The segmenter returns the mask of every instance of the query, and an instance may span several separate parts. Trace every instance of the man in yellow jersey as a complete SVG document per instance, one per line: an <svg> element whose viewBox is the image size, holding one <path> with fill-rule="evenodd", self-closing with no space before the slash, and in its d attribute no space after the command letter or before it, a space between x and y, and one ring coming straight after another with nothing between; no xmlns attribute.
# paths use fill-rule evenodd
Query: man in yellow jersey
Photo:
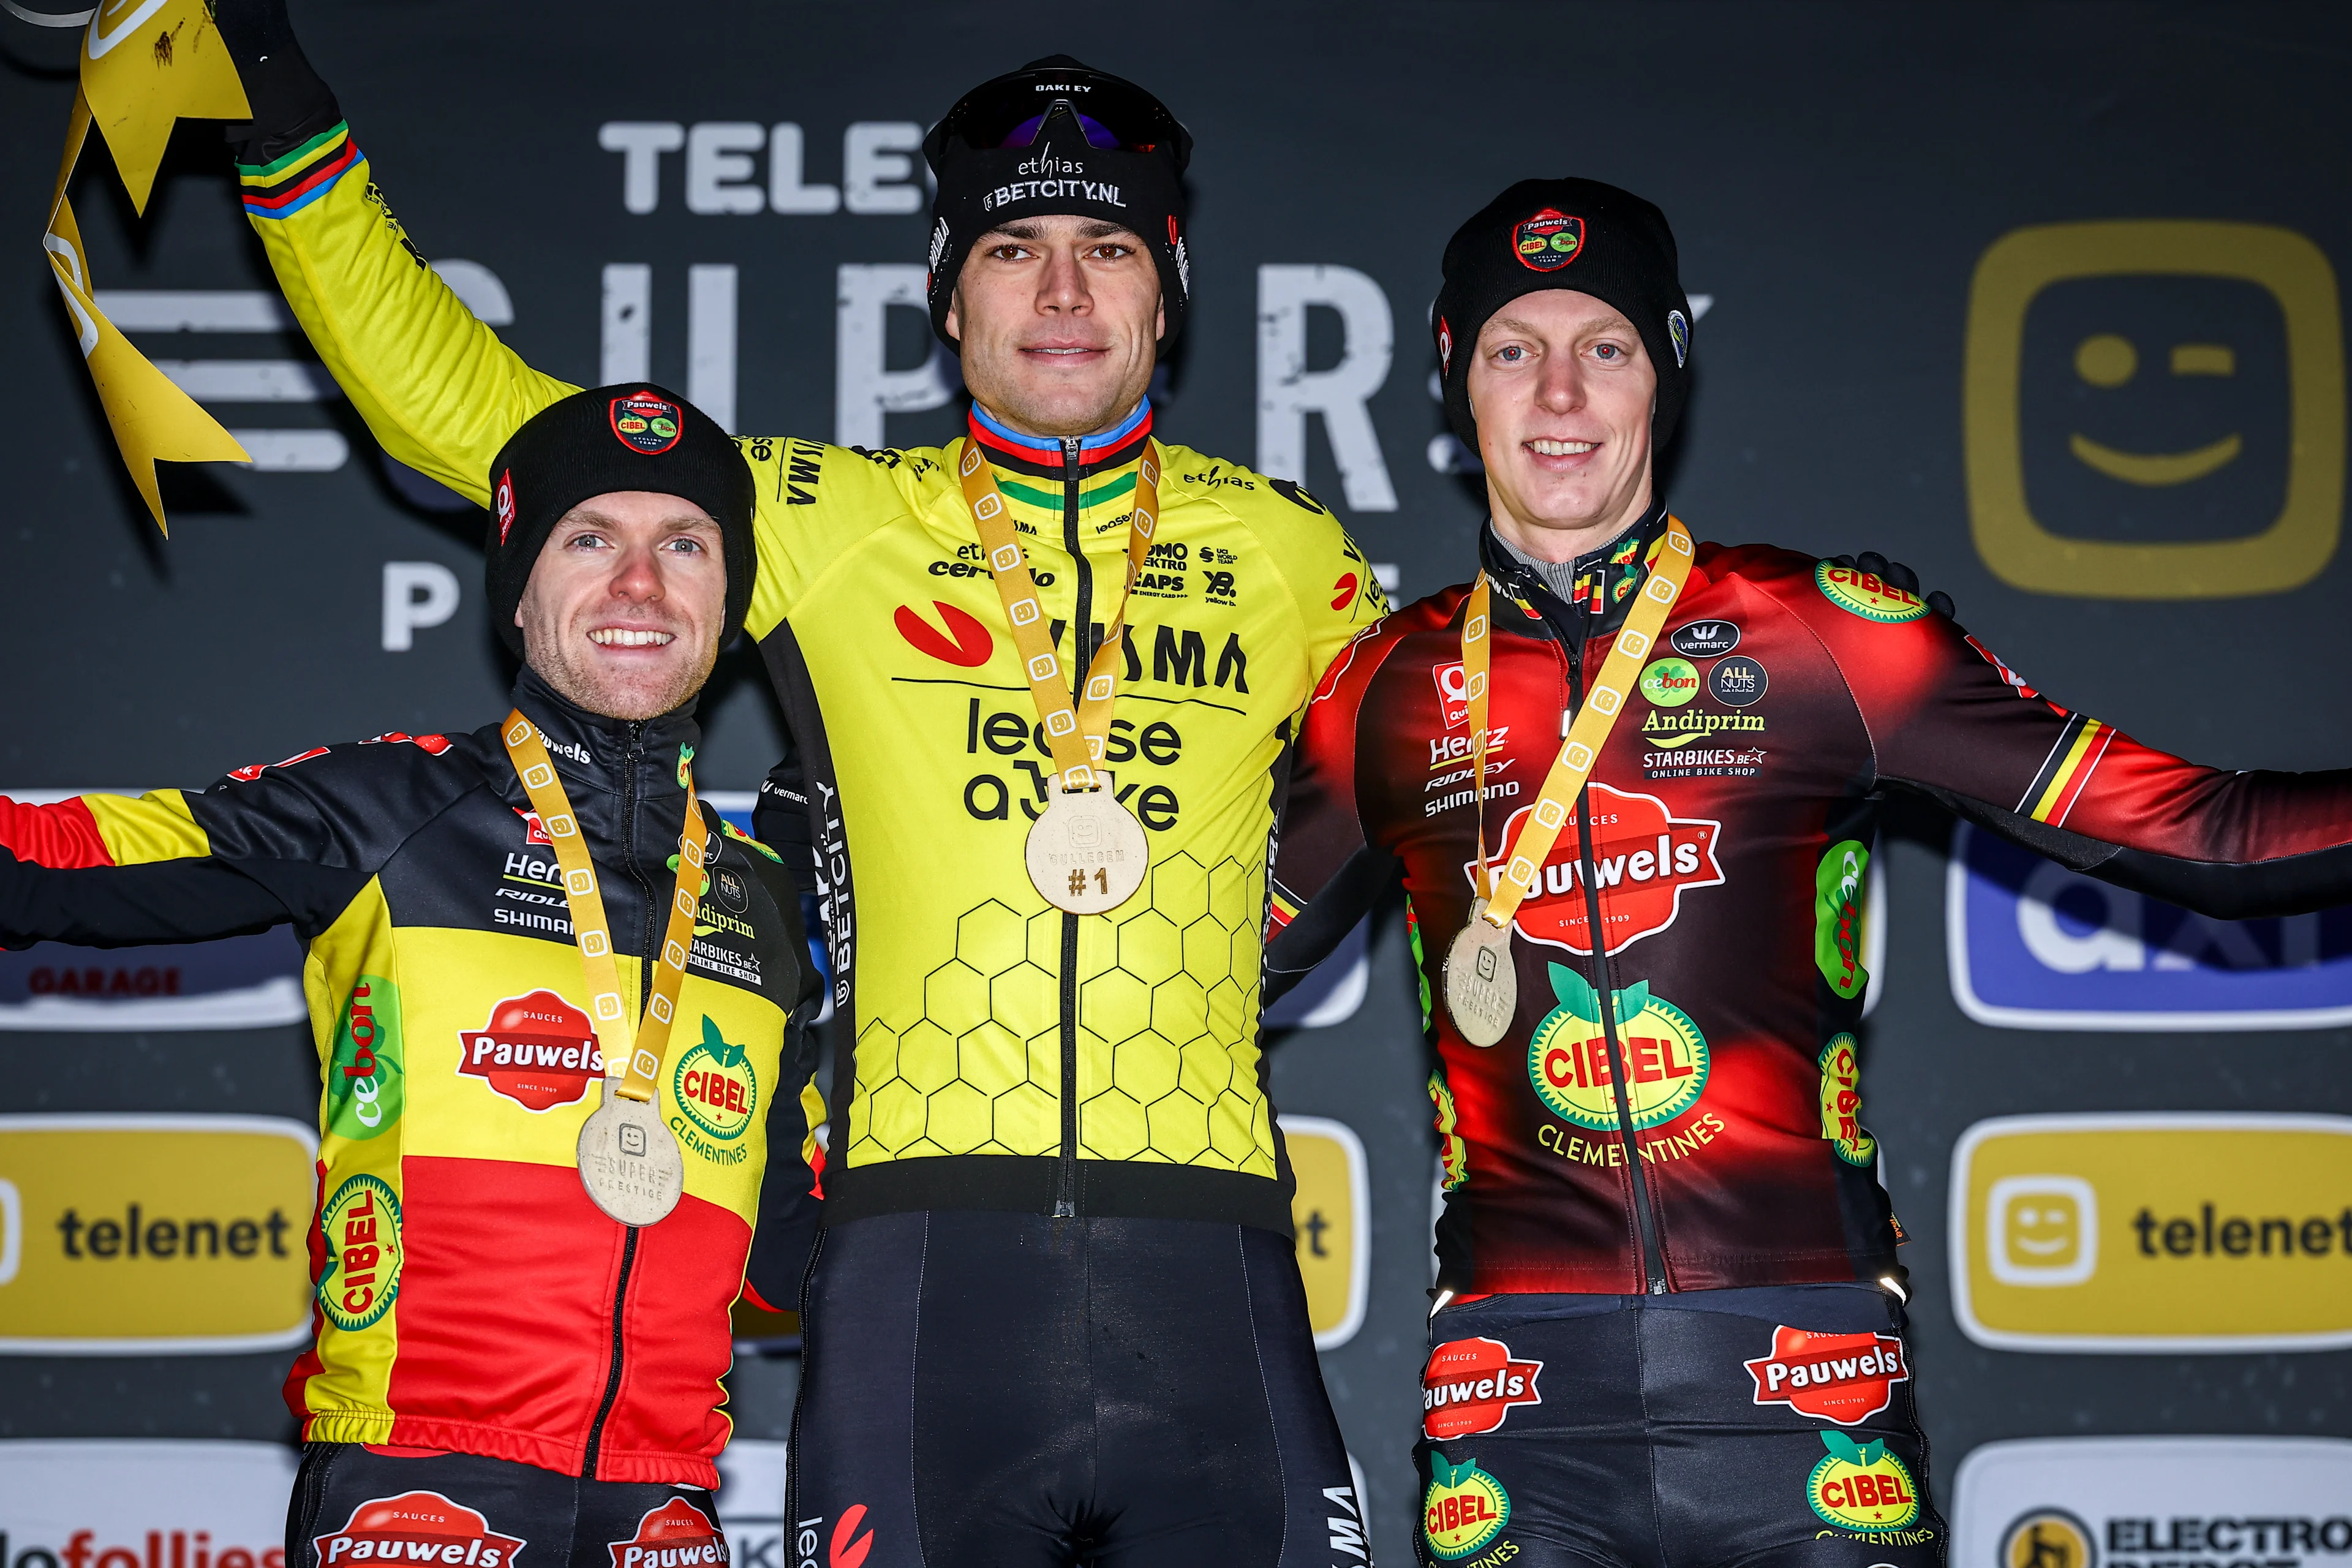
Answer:
<svg viewBox="0 0 2352 1568"><path fill-rule="evenodd" d="M1058 57L987 83L953 106L925 143L939 184L930 246L932 317L975 399L969 436L942 448L865 453L798 438L741 440L758 481L759 589L748 616L793 730L826 896L843 1029L820 1249L804 1294L806 1357L795 1448L795 1539L844 1563L1058 1563L1107 1552L1129 1563L1325 1561L1328 1542L1363 1551L1345 1455L1320 1384L1288 1235L1288 1175L1257 1043L1262 922L1291 727L1328 662L1386 606L1364 561L1332 517L1300 489L1157 440L1146 390L1160 351L1182 327L1191 269L1180 206L1190 137L1162 105L1135 86ZM480 500L488 456L531 411L569 389L521 363L417 258L330 94L270 0L224 0L217 9L257 116L234 132L247 206L299 321L390 455Z"/></svg>
<svg viewBox="0 0 2352 1568"><path fill-rule="evenodd" d="M285 1384L306 1442L287 1530L286 1568L397 1559L524 1568L726 1561L709 1491L730 1425L719 1407L738 1294L791 1300L815 1235L814 1044L795 1023L818 999L793 878L764 847L722 827L693 794L694 699L753 596L751 477L724 430L658 387L573 394L535 415L486 467L499 492L487 542L488 596L506 642L525 659L507 718L465 734L381 735L237 769L208 789L21 805L0 797L0 944L188 942L289 924L306 944L306 984L322 1073L319 1205L308 1236L316 1294L315 1334ZM667 1171L647 1207L629 1204L646 1182L605 1183L586 1133L633 1107L618 1163Z"/></svg>

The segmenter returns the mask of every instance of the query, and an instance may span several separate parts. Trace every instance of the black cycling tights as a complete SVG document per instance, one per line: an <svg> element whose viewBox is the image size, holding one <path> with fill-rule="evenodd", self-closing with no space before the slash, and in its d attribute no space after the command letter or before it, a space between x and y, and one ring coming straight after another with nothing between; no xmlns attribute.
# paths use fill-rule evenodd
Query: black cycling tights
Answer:
<svg viewBox="0 0 2352 1568"><path fill-rule="evenodd" d="M795 1418L792 1521L795 1555L827 1568L1006 1568L1084 1563L1122 1568L1365 1563L1368 1559L1343 1442L1319 1380L1306 1301L1289 1240L1268 1231L1211 1222L935 1211L861 1218L824 1231L805 1292L803 1378Z"/></svg>

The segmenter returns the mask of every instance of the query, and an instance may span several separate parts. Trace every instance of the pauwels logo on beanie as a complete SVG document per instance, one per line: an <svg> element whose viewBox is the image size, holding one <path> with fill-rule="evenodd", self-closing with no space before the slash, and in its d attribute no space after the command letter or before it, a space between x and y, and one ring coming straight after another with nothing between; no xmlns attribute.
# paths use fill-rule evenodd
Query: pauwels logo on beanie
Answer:
<svg viewBox="0 0 2352 1568"><path fill-rule="evenodd" d="M486 583L494 627L518 658L525 652L514 617L533 568L557 522L573 508L599 495L626 490L674 495L698 508L719 525L727 578L726 614L721 647L740 628L751 599L756 571L754 480L733 437L692 405L656 384L629 383L573 393L538 412L509 437L490 466L493 510L486 541Z"/></svg>
<svg viewBox="0 0 2352 1568"><path fill-rule="evenodd" d="M1663 451L1674 433L1687 397L1691 336L1689 305L1679 280L1677 250L1671 227L1657 206L1629 192L1594 180L1562 178L1519 181L1458 228L1444 253L1444 279L1431 316L1449 421L1462 440L1475 449L1477 437L1467 390L1469 353L1487 321L1514 299L1545 289L1570 289L1591 295L1618 310L1635 328L1658 379L1653 429L1654 450Z"/></svg>

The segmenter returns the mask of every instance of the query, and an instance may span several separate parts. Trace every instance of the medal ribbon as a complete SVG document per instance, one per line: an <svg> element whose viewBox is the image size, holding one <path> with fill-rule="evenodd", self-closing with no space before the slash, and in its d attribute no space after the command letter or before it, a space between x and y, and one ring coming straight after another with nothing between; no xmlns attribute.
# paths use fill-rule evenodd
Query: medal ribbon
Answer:
<svg viewBox="0 0 2352 1568"><path fill-rule="evenodd" d="M667 924L643 1021L633 1020L625 1007L607 918L582 831L541 737L519 710L511 711L502 736L511 761L553 847L591 998L591 1010L609 1075L622 1079L614 1092L636 1101L653 1101L690 949L695 916L706 886L707 826L699 812L688 754L678 767L687 793L686 820Z"/></svg>
<svg viewBox="0 0 2352 1568"><path fill-rule="evenodd" d="M1157 485L1160 455L1156 440L1148 440L1139 465L1126 552L1126 575L1118 612L1087 670L1083 702L1076 704L1044 618L1042 605L1003 497L980 445L968 439L957 471L1001 597L1063 791L1096 789L1113 710L1129 592L1145 562L1159 517ZM1073 626L1074 647L1080 633Z"/></svg>
<svg viewBox="0 0 2352 1568"><path fill-rule="evenodd" d="M1469 597L1461 638L1469 721L1474 731L1474 808L1477 814L1479 891L1489 899L1481 918L1506 931L1521 900L1536 888L1544 865L1595 764L1694 563L1694 545L1686 527L1670 515L1660 552L1631 612L1562 742L1510 861L1496 879L1491 875L1484 834L1483 809L1489 694L1488 679L1491 637L1488 577L1482 570Z"/></svg>

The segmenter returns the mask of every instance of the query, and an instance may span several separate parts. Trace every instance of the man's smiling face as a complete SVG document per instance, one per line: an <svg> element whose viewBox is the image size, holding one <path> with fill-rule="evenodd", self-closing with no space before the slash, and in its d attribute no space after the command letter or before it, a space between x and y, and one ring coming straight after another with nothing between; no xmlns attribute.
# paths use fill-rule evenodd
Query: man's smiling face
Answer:
<svg viewBox="0 0 2352 1568"><path fill-rule="evenodd" d="M977 242L964 264L943 324L959 344L964 384L986 409L1027 434L1057 437L1085 436L1111 428L1135 408L1149 386L1164 323L1159 271L1140 237L1104 220L1069 216L1023 218L989 232Z"/></svg>
<svg viewBox="0 0 2352 1568"><path fill-rule="evenodd" d="M694 504L674 495L624 490L593 497L572 509L553 528L541 552L516 612L529 662L560 694L589 711L626 720L647 720L676 709L699 689L713 668L725 619L726 579L719 525Z"/></svg>

